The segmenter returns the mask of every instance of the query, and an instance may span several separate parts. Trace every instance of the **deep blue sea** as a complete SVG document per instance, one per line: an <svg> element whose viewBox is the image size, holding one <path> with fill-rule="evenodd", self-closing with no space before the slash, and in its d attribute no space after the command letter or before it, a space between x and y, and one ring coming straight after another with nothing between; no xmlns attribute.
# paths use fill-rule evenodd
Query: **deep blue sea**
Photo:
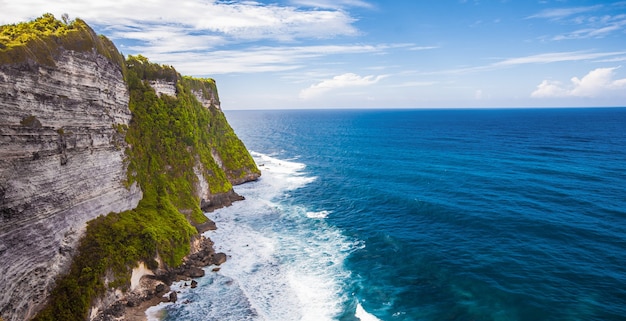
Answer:
<svg viewBox="0 0 626 321"><path fill-rule="evenodd" d="M217 273L208 271L195 290L178 283L179 302L149 309L149 315L167 320L264 320L269 321L312 320L390 320L626 320L626 108L593 108L587 109L377 110L225 111L228 120L255 158L263 173L261 180L235 187L246 200L207 215L217 223L218 230L205 233L229 258Z"/></svg>

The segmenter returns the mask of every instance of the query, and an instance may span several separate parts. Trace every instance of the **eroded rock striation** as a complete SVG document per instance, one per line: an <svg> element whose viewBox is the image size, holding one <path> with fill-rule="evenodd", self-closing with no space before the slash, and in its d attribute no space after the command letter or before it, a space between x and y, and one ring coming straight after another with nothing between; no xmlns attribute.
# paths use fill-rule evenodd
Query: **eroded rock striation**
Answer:
<svg viewBox="0 0 626 321"><path fill-rule="evenodd" d="M194 79L184 79L172 69L166 69L168 76L144 75L143 79L158 96L171 96L155 103L176 101L180 90L192 92L214 119L203 131L209 132L211 152L197 154L195 164L165 164L156 172L147 171L137 174L140 155L127 136L133 121L140 121L129 107L131 91L123 59L115 49L107 51L112 45L106 38L96 36L84 22L79 21L61 36L40 36L37 41L13 47L0 43L0 294L0 317L4 320L27 320L33 317L45 304L60 275L67 273L70 265L75 258L78 245L86 230L87 223L96 218L137 208L146 196L146 188L137 177L144 175L144 182L152 176L167 177L163 172L169 170L171 175L183 175L183 190L176 190L167 200L200 231L215 227L210 221L204 222L192 217L200 208L211 209L226 205L240 198L229 185L257 179L260 173L254 165L241 165L240 159L251 160L250 156L241 154L241 145L225 122L213 82ZM167 133L175 146L187 146L183 150L193 153L199 144L196 137L174 137ZM176 198L178 194L194 196L198 204L193 206ZM172 189L166 185L155 185L151 192ZM145 233L154 233L150 226L142 227ZM160 264L159 269L171 269L176 267ZM61 24L49 16L43 17L55 24ZM181 166L189 166L188 170L179 170ZM157 243L155 258L160 250ZM159 204L165 202L158 196ZM207 153L215 159L207 159ZM143 209L151 208L149 203Z"/></svg>
<svg viewBox="0 0 626 321"><path fill-rule="evenodd" d="M36 307L44 302L54 283L54 277L66 269L78 239L82 234L87 221L100 215L127 210L136 207L143 194L136 184L125 188L126 171L124 150L126 146L124 139L114 127L128 124L132 116L128 108L128 91L122 77L121 67L95 52L63 51L57 58L55 67L35 63L5 64L0 66L0 260L0 286L2 314L7 320L29 318Z"/></svg>

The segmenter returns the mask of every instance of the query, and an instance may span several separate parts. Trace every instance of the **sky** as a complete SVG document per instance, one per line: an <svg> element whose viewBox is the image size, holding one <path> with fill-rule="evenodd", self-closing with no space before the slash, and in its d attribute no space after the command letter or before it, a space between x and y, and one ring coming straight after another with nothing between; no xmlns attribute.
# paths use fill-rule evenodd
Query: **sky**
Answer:
<svg viewBox="0 0 626 321"><path fill-rule="evenodd" d="M60 19L63 14L84 20L98 33L109 37L124 55L141 53L153 62L174 66L181 74L216 79L223 109L372 108L446 108L626 106L626 1L542 0L278 0L271 1L105 0L0 0L0 24L17 23L50 13Z"/></svg>

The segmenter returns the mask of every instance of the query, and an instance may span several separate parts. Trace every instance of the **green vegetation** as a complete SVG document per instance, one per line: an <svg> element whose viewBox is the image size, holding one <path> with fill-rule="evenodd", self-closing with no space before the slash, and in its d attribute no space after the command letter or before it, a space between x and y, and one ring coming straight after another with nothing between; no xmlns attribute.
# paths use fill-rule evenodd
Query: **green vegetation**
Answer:
<svg viewBox="0 0 626 321"><path fill-rule="evenodd" d="M165 191L165 195L175 195L170 199L176 207L191 213L189 219L194 223L203 223L206 219L199 207L199 200L195 194L194 184L198 181L193 169L199 162L205 170L204 175L213 194L228 192L233 188L228 178L211 157L212 142L217 138L211 137L212 133L207 130L213 120L210 112L199 103L191 91L180 82L176 82L177 98L166 95L158 96L147 81L160 78L146 78L150 75L164 76L168 79L178 79L182 77L173 77L169 72L171 67L163 66L163 71L158 73L159 65L151 63L141 56L129 56L127 66L127 79L130 90L130 107L133 117L126 136L127 141L132 147L128 152L130 158L128 183L138 180L144 192L144 198L150 199L155 197L160 189Z"/></svg>
<svg viewBox="0 0 626 321"><path fill-rule="evenodd" d="M69 271L59 279L45 307L34 320L85 320L93 301L110 287L128 288L132 267L142 260L152 269L158 266L157 257L168 267L178 266L190 249L190 241L197 231L194 226L207 220L200 208L196 188L198 180L193 167L202 169L212 194L225 193L232 189L232 182L251 173L260 173L246 149L228 124L221 110L214 108L205 108L196 98L193 92L200 90L205 98L211 97L218 98L214 80L182 77L171 67L151 63L143 56L130 56L125 62L110 40L95 36L91 28L78 19L70 23L58 21L49 13L31 22L0 27L0 64L30 62L53 66L56 55L63 50L86 51L94 49L120 66L130 92L129 107L133 116L129 126L120 124L112 126L117 134L124 135L129 147L126 151L128 166L127 187L137 182L143 191L143 198L135 209L119 213L111 213L88 222L85 235L81 240ZM157 79L175 83L177 96L157 95L148 82ZM23 126L36 126L37 119L33 115L22 120ZM223 168L212 158L215 153L220 156Z"/></svg>
<svg viewBox="0 0 626 321"><path fill-rule="evenodd" d="M208 134L212 146L218 153L221 157L223 164L224 170L230 179L237 179L245 177L248 173L260 173L250 156L246 148L236 135L228 123L224 115L220 110L214 109L210 109L211 115L211 122ZM245 155L249 157L241 157Z"/></svg>
<svg viewBox="0 0 626 321"><path fill-rule="evenodd" d="M53 15L48 13L32 21L9 25L0 26L0 64L25 62L30 60L43 65L55 66L55 58L63 49L84 52L95 50L121 67L124 65L124 58L118 51L112 42L104 36L97 36L91 28L83 21L79 19L70 22L57 20Z"/></svg>
<svg viewBox="0 0 626 321"><path fill-rule="evenodd" d="M165 200L155 204L142 201L136 209L120 213L114 213L96 218L88 223L86 235L81 241L69 272L58 281L46 307L38 314L35 320L85 320L93 300L104 293L107 287L127 288L130 277L131 267L136 265L138 261L145 261L150 268L156 268L158 263L154 259L157 252L173 264L179 263L183 256L189 252L190 238L197 232L176 209ZM113 281L106 285L104 280L105 275L113 276Z"/></svg>
<svg viewBox="0 0 626 321"><path fill-rule="evenodd" d="M210 100L212 98L219 102L219 98L217 94L217 89L216 84L214 79L208 78L198 78L187 76L183 76L184 85L190 88L194 91L198 91L202 93L203 98Z"/></svg>

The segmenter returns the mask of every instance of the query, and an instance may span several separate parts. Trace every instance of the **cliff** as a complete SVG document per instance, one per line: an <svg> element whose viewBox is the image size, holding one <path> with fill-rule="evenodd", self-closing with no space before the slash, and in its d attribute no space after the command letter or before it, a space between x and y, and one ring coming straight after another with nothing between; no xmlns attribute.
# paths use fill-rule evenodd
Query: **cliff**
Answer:
<svg viewBox="0 0 626 321"><path fill-rule="evenodd" d="M238 198L231 185L257 179L260 173L245 148L232 131L220 109L219 100L213 80L182 77L172 67L153 64L142 56L124 59L109 40L96 34L82 21L60 22L48 14L32 22L0 27L0 294L0 316L5 320L29 320L46 305L39 319L85 319L90 305L110 287L128 288L131 268L143 260L152 269L176 266L189 251L191 239L209 223L201 211L227 205Z"/></svg>

